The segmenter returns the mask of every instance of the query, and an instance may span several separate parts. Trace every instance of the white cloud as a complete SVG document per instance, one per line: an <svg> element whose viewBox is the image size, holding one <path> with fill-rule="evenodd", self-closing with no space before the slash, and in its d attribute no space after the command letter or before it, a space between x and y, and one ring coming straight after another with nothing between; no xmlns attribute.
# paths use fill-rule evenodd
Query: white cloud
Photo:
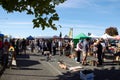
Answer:
<svg viewBox="0 0 120 80"><path fill-rule="evenodd" d="M103 14L108 14L113 13L116 8L120 8L119 4L120 2L120 0L68 0L62 4L61 4L57 7L62 8L79 8L88 9L95 12Z"/></svg>
<svg viewBox="0 0 120 80"><path fill-rule="evenodd" d="M19 25L26 25L30 24L31 26L32 22L7 22L7 24Z"/></svg>
<svg viewBox="0 0 120 80"><path fill-rule="evenodd" d="M84 24L60 24L64 27L61 28L68 28L72 27L77 29L78 28L87 29L85 30L91 29L95 29L93 30L97 29L102 30L100 29L107 28L99 25Z"/></svg>
<svg viewBox="0 0 120 80"><path fill-rule="evenodd" d="M109 2L118 2L116 3L120 2L120 0L101 0L99 1L106 2L106 1Z"/></svg>
<svg viewBox="0 0 120 80"><path fill-rule="evenodd" d="M68 23L70 24L61 24L63 27L61 29L64 34L68 34L69 33L69 29L72 28L73 28L73 36L75 36L80 33L83 33L88 34L88 32L92 33L99 36L103 34L104 34L105 30L107 27L102 25L86 24L72 24Z"/></svg>
<svg viewBox="0 0 120 80"><path fill-rule="evenodd" d="M91 4L90 0L68 0L62 4L59 5L59 7L70 8L80 8L88 6L92 5Z"/></svg>

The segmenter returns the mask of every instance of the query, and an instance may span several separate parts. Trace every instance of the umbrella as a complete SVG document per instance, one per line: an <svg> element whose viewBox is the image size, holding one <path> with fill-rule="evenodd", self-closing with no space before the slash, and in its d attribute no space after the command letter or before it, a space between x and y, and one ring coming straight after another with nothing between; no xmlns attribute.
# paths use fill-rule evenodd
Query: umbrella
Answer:
<svg viewBox="0 0 120 80"><path fill-rule="evenodd" d="M35 39L31 36L27 37L28 40L33 40Z"/></svg>

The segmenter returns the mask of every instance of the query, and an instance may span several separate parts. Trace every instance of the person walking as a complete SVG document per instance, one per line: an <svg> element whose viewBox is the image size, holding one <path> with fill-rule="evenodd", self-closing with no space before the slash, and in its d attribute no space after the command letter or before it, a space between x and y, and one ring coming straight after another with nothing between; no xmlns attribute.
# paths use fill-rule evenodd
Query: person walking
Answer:
<svg viewBox="0 0 120 80"><path fill-rule="evenodd" d="M31 41L31 45L30 43L31 49L31 53L33 53L35 49L35 46L34 41Z"/></svg>

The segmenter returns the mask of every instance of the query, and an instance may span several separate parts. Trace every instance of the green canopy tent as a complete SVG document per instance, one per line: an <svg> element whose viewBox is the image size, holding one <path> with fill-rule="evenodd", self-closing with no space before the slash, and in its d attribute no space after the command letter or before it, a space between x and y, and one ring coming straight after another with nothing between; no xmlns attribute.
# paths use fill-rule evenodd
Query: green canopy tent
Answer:
<svg viewBox="0 0 120 80"><path fill-rule="evenodd" d="M82 39L91 38L83 33L81 33L79 34L73 38L74 44L75 46L79 41L80 40L84 40Z"/></svg>

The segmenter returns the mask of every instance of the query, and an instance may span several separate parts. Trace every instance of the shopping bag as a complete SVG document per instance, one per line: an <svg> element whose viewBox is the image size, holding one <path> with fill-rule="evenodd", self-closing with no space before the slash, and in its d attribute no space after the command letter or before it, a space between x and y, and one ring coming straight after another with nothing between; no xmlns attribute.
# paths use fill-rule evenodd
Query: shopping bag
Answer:
<svg viewBox="0 0 120 80"><path fill-rule="evenodd" d="M14 66L18 65L16 63L16 60L14 58L12 61L12 65Z"/></svg>

